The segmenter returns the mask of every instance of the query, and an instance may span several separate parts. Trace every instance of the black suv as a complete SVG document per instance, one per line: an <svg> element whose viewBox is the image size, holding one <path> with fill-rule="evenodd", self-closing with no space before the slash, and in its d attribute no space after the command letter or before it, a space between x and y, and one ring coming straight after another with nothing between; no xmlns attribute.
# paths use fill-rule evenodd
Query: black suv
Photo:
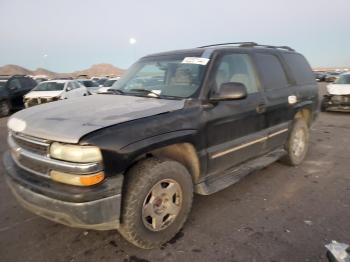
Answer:
<svg viewBox="0 0 350 262"><path fill-rule="evenodd" d="M7 116L11 110L20 109L24 108L23 97L26 94L37 85L37 82L31 78L27 76L19 75L15 75L11 76L0 76L0 117Z"/></svg>
<svg viewBox="0 0 350 262"><path fill-rule="evenodd" d="M7 182L20 203L32 211L47 218L70 226L103 230L116 229L130 242L142 248L153 248L170 240L183 226L191 209L193 193L208 195L232 185L251 172L262 168L279 159L290 165L299 165L307 154L309 142L309 129L318 112L318 91L313 72L303 56L288 47L263 46L251 42L216 45L150 55L142 58L105 94L46 104L24 110L13 115L8 122L10 151L4 155L4 165L7 171Z"/></svg>

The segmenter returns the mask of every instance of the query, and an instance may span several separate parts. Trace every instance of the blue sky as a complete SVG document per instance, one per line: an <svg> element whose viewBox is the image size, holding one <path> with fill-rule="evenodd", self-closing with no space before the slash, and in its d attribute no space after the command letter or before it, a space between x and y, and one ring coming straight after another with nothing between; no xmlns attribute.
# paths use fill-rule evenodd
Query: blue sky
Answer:
<svg viewBox="0 0 350 262"><path fill-rule="evenodd" d="M0 0L0 65L17 64L32 69L43 67L60 72L68 72L89 67L90 65L103 62L126 68L139 57L151 53L174 49L189 48L212 43L243 41L254 41L260 43L276 45L289 45L305 55L313 66L350 66L350 0L244 0L178 0L174 1L160 0L137 1L133 0L122 1L114 0ZM129 40L133 36L137 41L135 45L130 45Z"/></svg>

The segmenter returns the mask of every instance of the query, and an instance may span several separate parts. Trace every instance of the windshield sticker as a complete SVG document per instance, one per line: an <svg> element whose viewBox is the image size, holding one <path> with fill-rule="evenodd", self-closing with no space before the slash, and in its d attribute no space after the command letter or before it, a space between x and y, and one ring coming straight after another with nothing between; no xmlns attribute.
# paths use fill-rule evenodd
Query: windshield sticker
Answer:
<svg viewBox="0 0 350 262"><path fill-rule="evenodd" d="M185 57L183 61L181 62L184 64L194 64L203 65L207 65L207 63L208 63L210 59L206 58L192 57Z"/></svg>

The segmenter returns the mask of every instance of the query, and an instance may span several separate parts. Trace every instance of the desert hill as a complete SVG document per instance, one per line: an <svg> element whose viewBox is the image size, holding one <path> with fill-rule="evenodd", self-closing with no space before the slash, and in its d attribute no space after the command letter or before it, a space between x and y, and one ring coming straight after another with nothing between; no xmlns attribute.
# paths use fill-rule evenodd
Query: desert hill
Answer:
<svg viewBox="0 0 350 262"><path fill-rule="evenodd" d="M23 75L34 75L32 76L41 75L45 75L51 78L54 77L71 77L69 76L75 77L79 75L97 76L116 75L118 76L124 73L125 70L121 69L110 64L96 64L87 69L73 72L69 73L59 73L47 70L48 69L40 68L34 70L30 70L26 68L16 65L6 65L0 67L0 75L12 75L16 74Z"/></svg>

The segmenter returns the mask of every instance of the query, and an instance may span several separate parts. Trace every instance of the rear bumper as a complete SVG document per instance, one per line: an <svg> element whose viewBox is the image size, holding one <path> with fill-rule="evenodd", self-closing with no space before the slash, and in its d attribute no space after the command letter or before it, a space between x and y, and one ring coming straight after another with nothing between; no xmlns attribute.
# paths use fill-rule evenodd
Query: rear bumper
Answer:
<svg viewBox="0 0 350 262"><path fill-rule="evenodd" d="M85 201L75 199L74 201L69 201L52 197L41 193L32 188L30 183L26 183L25 180L20 180L19 177L28 175L26 171L19 168L14 162L9 154L5 154L4 159L4 164L6 171L6 181L15 197L22 206L34 213L45 218L68 226L82 228L101 230L117 229L119 225L121 201L121 193L114 192L107 196L101 197L101 193L97 199L83 200ZM96 188L91 188L90 191L96 190ZM32 176L35 177L34 173Z"/></svg>

